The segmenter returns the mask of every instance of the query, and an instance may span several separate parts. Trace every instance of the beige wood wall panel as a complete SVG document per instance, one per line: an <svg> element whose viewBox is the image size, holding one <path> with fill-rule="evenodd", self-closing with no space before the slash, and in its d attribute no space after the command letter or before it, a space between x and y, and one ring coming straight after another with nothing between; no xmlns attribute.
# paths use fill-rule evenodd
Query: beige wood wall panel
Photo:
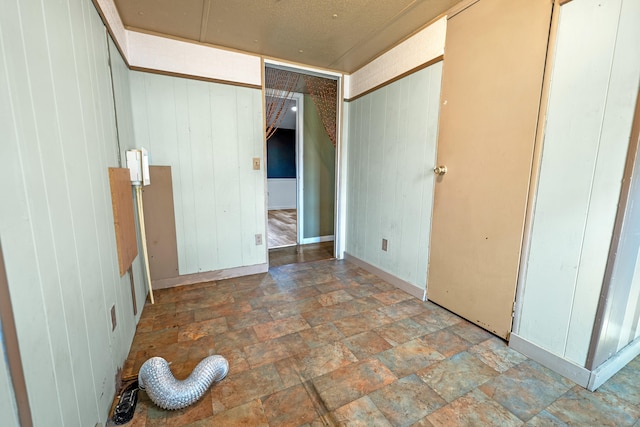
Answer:
<svg viewBox="0 0 640 427"><path fill-rule="evenodd" d="M132 193L129 169L125 168L109 168L109 174L114 220L115 233L116 237L120 276L122 276L129 268L137 255L137 242Z"/></svg>
<svg viewBox="0 0 640 427"><path fill-rule="evenodd" d="M551 14L551 2L544 0L517 2L509 0L483 0L467 8L448 21L445 51L437 162L448 167L447 174L436 179L429 274L428 298L505 339L510 332L531 165Z"/></svg>
<svg viewBox="0 0 640 427"><path fill-rule="evenodd" d="M150 185L143 187L143 201L150 271L152 282L162 279L174 278L178 276L178 262L174 208L172 179L170 166L150 166Z"/></svg>

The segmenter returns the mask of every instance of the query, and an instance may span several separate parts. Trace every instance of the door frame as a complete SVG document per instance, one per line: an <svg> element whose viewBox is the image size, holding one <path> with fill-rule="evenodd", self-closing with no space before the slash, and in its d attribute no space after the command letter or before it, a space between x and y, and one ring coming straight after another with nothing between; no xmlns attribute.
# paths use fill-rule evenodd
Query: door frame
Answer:
<svg viewBox="0 0 640 427"><path fill-rule="evenodd" d="M296 204L297 214L296 245L302 244L304 226L304 205L303 200L304 190L304 158L303 154L304 142L304 96L300 93L294 93L292 99L296 100L296 128L295 132L296 166Z"/></svg>
<svg viewBox="0 0 640 427"><path fill-rule="evenodd" d="M332 79L337 81L336 112L336 126L335 169L334 174L335 178L334 197L334 237L333 254L336 259L343 259L345 246L346 200L346 163L343 157L343 140L342 136L344 80L344 74L301 65L278 61L264 58L262 66L263 70L267 66L320 77ZM302 240L302 230L303 219L298 210L298 242ZM263 108L266 94L263 78ZM299 155L303 156L303 141L300 145ZM303 114L298 114L297 120L303 123ZM303 204L300 196L296 203ZM266 154L266 138L264 142ZM265 197L267 191L265 186ZM299 103L298 107L303 104Z"/></svg>
<svg viewBox="0 0 640 427"><path fill-rule="evenodd" d="M553 2L549 36L547 47L546 59L542 87L533 153L530 179L525 211L525 219L516 287L511 333L519 333L520 324L522 316L523 298L528 266L529 255L531 247L531 240L533 224L534 210L539 182L539 176L541 167L549 97L553 70L558 27L562 2L555 0Z"/></svg>

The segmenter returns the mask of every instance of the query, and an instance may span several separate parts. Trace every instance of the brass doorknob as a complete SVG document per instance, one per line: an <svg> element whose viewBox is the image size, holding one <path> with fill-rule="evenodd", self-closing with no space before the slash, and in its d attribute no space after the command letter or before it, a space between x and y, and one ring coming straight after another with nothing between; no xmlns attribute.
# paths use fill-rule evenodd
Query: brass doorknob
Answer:
<svg viewBox="0 0 640 427"><path fill-rule="evenodd" d="M441 176L447 173L447 167L443 165L442 165L434 168L434 173Z"/></svg>

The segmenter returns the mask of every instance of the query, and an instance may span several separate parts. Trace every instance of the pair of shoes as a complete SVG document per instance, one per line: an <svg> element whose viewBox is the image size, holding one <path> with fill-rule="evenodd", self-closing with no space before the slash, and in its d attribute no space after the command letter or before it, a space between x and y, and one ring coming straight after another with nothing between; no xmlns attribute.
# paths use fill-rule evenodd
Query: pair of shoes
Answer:
<svg viewBox="0 0 640 427"><path fill-rule="evenodd" d="M113 424L120 425L128 423L133 417L137 403L137 393L139 389L137 380L136 380L125 388L116 407L115 407L112 419Z"/></svg>

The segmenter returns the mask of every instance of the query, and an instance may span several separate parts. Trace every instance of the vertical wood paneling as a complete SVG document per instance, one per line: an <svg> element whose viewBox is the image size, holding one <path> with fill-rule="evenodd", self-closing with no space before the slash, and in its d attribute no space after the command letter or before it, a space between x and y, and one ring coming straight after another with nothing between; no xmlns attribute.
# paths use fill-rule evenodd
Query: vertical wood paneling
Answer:
<svg viewBox="0 0 640 427"><path fill-rule="evenodd" d="M623 2L579 1L562 6L558 34L538 191L534 213L530 253L523 297L523 307L519 335L547 350L582 366L585 362L612 234L633 111L631 95L637 91L638 69L637 42L621 36L619 24ZM637 16L628 15L628 19L637 21Z"/></svg>
<svg viewBox="0 0 640 427"><path fill-rule="evenodd" d="M381 215L385 202L380 198L382 188L386 184L382 175L384 145L386 141L385 130L390 125L387 121L387 92L390 87L385 87L372 93L370 101L371 108L368 126L369 130L369 136L366 142L367 148L367 166L363 171L363 179L372 191L365 193L367 197L366 208L362 217L366 231L362 237L365 260L370 260L373 265L380 265L382 232L380 223ZM395 242L392 237L387 237L392 246Z"/></svg>
<svg viewBox="0 0 640 427"><path fill-rule="evenodd" d="M46 326L47 316L38 263L34 268L20 269L23 260L37 260L35 243L36 225L23 219L29 218L31 206L27 202L28 183L24 177L24 164L27 159L26 147L20 147L19 140L35 141L35 127L29 99L30 93L21 22L18 4L14 2L5 2L0 18L1 58L0 105L2 109L0 116L3 142L0 146L0 154L3 159L16 159L6 167L0 168L2 200L13 200L10 210L8 202L0 204L0 218L2 226L0 234L5 251L5 259L9 284L19 282L32 285L11 289L17 329L21 345L39 354L40 362L29 369L30 363L25 359L25 381L29 384L34 384L36 379L40 382L40 388L28 391L31 403L41 402L43 414L50 414L59 419L62 415L55 374L51 368L53 359L48 331ZM32 312L28 318L20 313L20 307L28 307ZM14 98L12 88L20 88L23 96ZM46 420L34 412L34 422ZM23 245L9 244L21 240L25 241ZM46 394L54 391L50 399ZM14 17L7 21L8 16Z"/></svg>
<svg viewBox="0 0 640 427"><path fill-rule="evenodd" d="M442 63L437 63L350 103L348 170L347 243L346 250L352 255L420 288L426 288L429 234L433 195L433 167L435 159ZM388 252L381 251L382 238L388 239Z"/></svg>
<svg viewBox="0 0 640 427"><path fill-rule="evenodd" d="M262 234L264 244L260 246L255 245L255 230L260 230L264 228L266 214L264 192L266 164L263 159L261 163L262 170L240 175L240 193L246 195L242 202L242 258L246 265L254 265L264 262L266 254L266 234ZM252 91L236 91L237 105L237 124L239 151L239 157L246 167L246 159L253 159L253 157L260 157L264 151L261 145L257 147L256 142L263 140L262 111L262 97L256 97Z"/></svg>
<svg viewBox="0 0 640 427"><path fill-rule="evenodd" d="M133 117L131 101L131 93L130 72L111 38L109 38L109 56L111 63L111 70L114 98L117 120L117 133L120 149L119 155L122 159L122 164L126 166L125 155L126 150L135 148L135 135L133 125ZM123 290L120 303L116 307L118 317L126 330L135 330L137 318L126 315L132 311L133 305L132 297ZM140 257L135 259L132 267L133 277L135 285L135 297L138 305L145 301L148 287L142 270ZM97 156L89 156L89 163L94 167L99 167L95 160ZM128 353L128 346L124 346L120 351L125 357ZM139 227L136 225L137 240L141 243L141 237L139 233ZM98 229L97 236L98 240L104 239ZM110 286L106 291L106 295L113 292ZM87 79L87 91L90 91L90 83ZM138 310L137 319L141 316L142 310ZM101 259L108 254L99 254ZM110 230L103 230L111 236ZM136 223L137 224L137 212L136 214ZM88 110L92 109L88 105Z"/></svg>
<svg viewBox="0 0 640 427"><path fill-rule="evenodd" d="M381 152L382 162L379 175L381 179L389 181L387 185L380 185L379 203L386 204L396 205L398 192L398 182L400 178L396 172L398 168L398 159L404 158L403 148L405 148L401 141L405 140L406 122L407 105L403 101L406 96L406 86L401 90L386 90L386 103L388 107L385 113L388 126L385 127L385 134ZM393 242L398 248L402 248L402 242L399 238L399 234L401 217L397 213L387 209L381 209L379 229L388 231L388 235L382 236ZM397 271L399 260L393 256L394 250L390 252L375 251L380 256L379 263L380 267L387 271Z"/></svg>
<svg viewBox="0 0 640 427"><path fill-rule="evenodd" d="M132 110L137 145L149 147L152 164L172 166L179 268L180 275L258 264L266 262L265 246L256 246L254 235L260 233L264 236L264 220L265 216L263 171L252 171L252 157L263 157L261 94L260 90L138 72L133 72L131 76Z"/></svg>
<svg viewBox="0 0 640 427"><path fill-rule="evenodd" d="M215 93L216 97L213 103L213 122L218 128L216 135L216 155L213 159L214 168L217 178L214 183L214 189L216 196L216 220L215 237L220 251L219 268L226 268L242 265L239 261L242 255L242 244L241 203L239 170L243 166L247 169L251 167L251 158L244 160L241 165L239 157L237 118L237 109L236 88L231 86L221 86Z"/></svg>
<svg viewBox="0 0 640 427"><path fill-rule="evenodd" d="M11 0L4 3L0 23L0 71L2 159L10 159L0 173L0 195L5 202L0 209L0 230L30 402L35 425L93 425L105 421L115 389L115 373L126 357L135 329L128 279L118 277L107 171L107 166L117 166L117 149L112 92L109 73L106 31L94 7L88 2L75 1L57 5L46 2L20 2ZM112 332L108 313L114 303L118 311L118 327Z"/></svg>
<svg viewBox="0 0 640 427"><path fill-rule="evenodd" d="M592 328L599 298L602 280L606 266L620 192L622 179L635 107L637 92L640 81L640 55L637 50L640 43L640 0L623 0L617 11L616 39L609 74L609 79L600 132L600 139L590 195L588 216L586 223L584 240L576 286L575 308L572 314L567 341L567 359L580 361L584 359L589 347L590 339L584 332Z"/></svg>
<svg viewBox="0 0 640 427"><path fill-rule="evenodd" d="M210 214L215 211L215 196L213 192L201 190L214 183L214 171L211 167L210 160L214 155L212 142L212 135L214 129L209 118L213 117L210 102L210 96L199 96L200 92L208 93L209 89L204 82L192 80L186 82L187 102L186 109L188 116L189 135L191 160L191 175L193 179L194 203L193 212L195 224L191 231L195 239L196 265L199 271L203 271L201 266L206 266L209 259L216 259L218 255L215 239L215 235L211 233L207 223L213 222Z"/></svg>

